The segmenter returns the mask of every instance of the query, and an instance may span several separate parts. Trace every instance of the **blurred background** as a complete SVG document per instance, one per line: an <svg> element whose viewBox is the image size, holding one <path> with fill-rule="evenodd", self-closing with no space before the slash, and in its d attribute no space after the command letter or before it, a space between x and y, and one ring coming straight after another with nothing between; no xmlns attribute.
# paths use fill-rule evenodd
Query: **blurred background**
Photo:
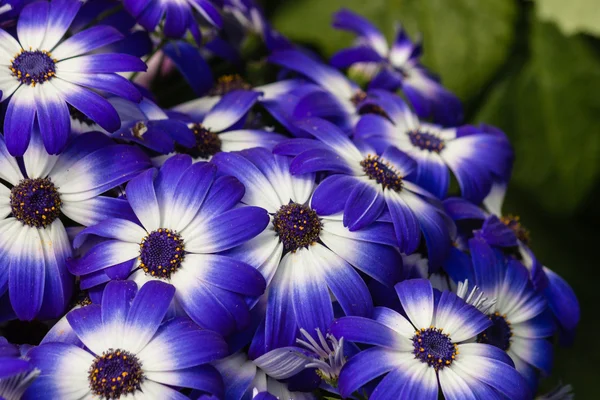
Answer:
<svg viewBox="0 0 600 400"><path fill-rule="evenodd" d="M424 64L441 77L443 83L461 98L465 107L466 123L486 122L504 130L511 139L516 153L516 163L503 212L521 216L521 222L531 231L531 245L539 260L565 278L577 293L582 309L582 320L572 346L559 349L555 356L554 374L543 381L542 390L550 389L559 383L572 383L577 399L597 399L596 381L599 371L600 349L595 310L600 289L597 255L600 251L600 5L597 0L540 0L534 1L494 0L262 0L262 6L277 29L288 37L317 51L326 57L351 43L352 35L331 29L331 14L343 7L357 11L371 20L391 38L395 22L399 22L413 35L422 34L424 42Z"/></svg>

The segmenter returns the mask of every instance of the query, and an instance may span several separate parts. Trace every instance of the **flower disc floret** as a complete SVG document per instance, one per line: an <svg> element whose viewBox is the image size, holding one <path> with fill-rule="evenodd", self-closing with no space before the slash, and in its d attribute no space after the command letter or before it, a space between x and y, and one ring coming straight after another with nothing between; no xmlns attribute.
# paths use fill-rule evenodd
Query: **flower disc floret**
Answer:
<svg viewBox="0 0 600 400"><path fill-rule="evenodd" d="M169 279L171 275L177 271L180 266L185 254L183 241L180 235L169 229L161 229L152 232L141 241L140 248L140 267L149 275L155 277Z"/></svg>
<svg viewBox="0 0 600 400"><path fill-rule="evenodd" d="M449 335L444 333L441 329L432 327L418 331L412 339L414 348L413 352L416 358L437 370L441 369L452 364L458 353L458 348L457 344L453 343Z"/></svg>
<svg viewBox="0 0 600 400"><path fill-rule="evenodd" d="M291 203L281 207L274 217L273 221L274 229L287 251L294 252L300 248L309 246L317 242L321 231L322 225L316 212L305 205L295 203Z"/></svg>
<svg viewBox="0 0 600 400"><path fill-rule="evenodd" d="M187 154L195 158L208 159L221 151L222 142L217 133L211 131L200 124L194 124L190 127L193 133L196 141L195 147L189 148L179 145L177 145L176 150L178 153Z"/></svg>
<svg viewBox="0 0 600 400"><path fill-rule="evenodd" d="M116 350L110 349L101 355L96 357L90 368L88 375L90 388L93 393L103 399L117 399L140 390L144 376L140 362L136 356L126 351L118 349Z"/></svg>
<svg viewBox="0 0 600 400"><path fill-rule="evenodd" d="M379 156L368 155L360 164L368 177L373 180L382 185L384 189L390 189L399 192L402 188L402 178L396 170L392 166Z"/></svg>
<svg viewBox="0 0 600 400"><path fill-rule="evenodd" d="M444 140L430 133L418 131L417 129L416 131L409 131L408 134L410 140L413 146L417 147L422 150L425 150L431 152L439 153L445 148L445 144Z"/></svg>
<svg viewBox="0 0 600 400"><path fill-rule="evenodd" d="M489 315L489 319L492 321L492 325L484 331L478 335L477 342L482 343L489 344L499 348L505 351L509 349L510 347L512 335L512 330L510 322L506 318L506 317L497 312Z"/></svg>
<svg viewBox="0 0 600 400"><path fill-rule="evenodd" d="M59 217L61 208L61 200L57 189L49 178L38 178L34 179L24 179L11 189L10 198L10 202L13 216L18 220L24 224L32 227L43 228L49 225Z"/></svg>
<svg viewBox="0 0 600 400"><path fill-rule="evenodd" d="M12 61L9 68L11 71L13 76L23 84L35 86L36 85L47 81L53 78L56 72L55 68L56 64L56 60L54 60L49 52L43 50L27 51L21 50Z"/></svg>

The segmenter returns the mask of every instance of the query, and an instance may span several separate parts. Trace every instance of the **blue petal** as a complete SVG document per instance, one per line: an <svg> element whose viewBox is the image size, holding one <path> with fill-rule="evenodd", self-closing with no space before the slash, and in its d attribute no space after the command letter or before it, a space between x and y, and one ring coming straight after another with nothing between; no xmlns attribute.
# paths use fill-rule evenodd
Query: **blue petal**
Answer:
<svg viewBox="0 0 600 400"><path fill-rule="evenodd" d="M269 287L268 296L268 300L265 318L265 351L269 351L275 348L291 345L295 343L297 328L294 307L292 302L291 289L291 279L288 277L290 272L285 270L280 266Z"/></svg>
<svg viewBox="0 0 600 400"><path fill-rule="evenodd" d="M9 276L8 281L10 301L13 309L20 320L32 320L41 309L44 292L45 270L45 264L43 253L42 242L37 229L23 226L19 234L15 239L15 243L19 248L12 251L9 268Z"/></svg>
<svg viewBox="0 0 600 400"><path fill-rule="evenodd" d="M92 75L75 73L63 73L60 78L75 84L113 94L134 102L139 102L142 100L142 96L138 90L128 79L116 74L96 74Z"/></svg>
<svg viewBox="0 0 600 400"><path fill-rule="evenodd" d="M482 209L470 202L464 199L457 197L452 197L443 201L444 209L453 220L471 219L482 220L486 218L486 214Z"/></svg>
<svg viewBox="0 0 600 400"><path fill-rule="evenodd" d="M163 223L169 224L171 229L181 231L188 227L190 223L196 215L202 205L215 178L217 168L214 165L206 163L196 163L191 166L185 171L184 176L179 182L175 190L174 197L170 202L171 207L166 212ZM161 197L166 198L163 194Z"/></svg>
<svg viewBox="0 0 600 400"><path fill-rule="evenodd" d="M201 253L214 253L226 250L242 244L262 232L269 223L270 219L268 213L263 209L258 207L246 206L227 211L217 216L214 216L207 221L199 221L197 228L193 222L189 229L194 233L188 234L192 237L186 243L186 250ZM189 233L183 232L184 236Z"/></svg>
<svg viewBox="0 0 600 400"><path fill-rule="evenodd" d="M331 324L329 331L337 338L343 338L348 341L383 347L403 351L407 351L413 346L409 339L403 337L400 333L377 321L368 318L351 316L349 317L342 317Z"/></svg>
<svg viewBox="0 0 600 400"><path fill-rule="evenodd" d="M64 58L69 58L84 54L123 39L124 36L116 29L111 26L101 25L99 26L94 26L83 31L78 32L64 41L52 51L53 56L60 60Z"/></svg>
<svg viewBox="0 0 600 400"><path fill-rule="evenodd" d="M232 126L248 113L251 108L256 102L260 96L259 92L244 90L235 90L224 95L221 99L208 113L202 122L204 127L214 132L221 132Z"/></svg>
<svg viewBox="0 0 600 400"><path fill-rule="evenodd" d="M145 376L150 380L170 386L192 388L213 394L218 398L222 398L224 391L223 379L217 370L211 365L204 364L198 366L182 369L178 369L175 371L145 371Z"/></svg>
<svg viewBox="0 0 600 400"><path fill-rule="evenodd" d="M152 372L175 371L180 369L189 368L214 361L227 355L228 351L227 345L223 338L215 332L202 329L187 318L175 318L161 325L152 338L139 354L141 361L147 360L144 364L145 369Z"/></svg>
<svg viewBox="0 0 600 400"><path fill-rule="evenodd" d="M418 158L417 164L417 168L414 174L413 181L442 200L446 195L448 191L450 179L448 168L440 157L436 154L428 154L427 156Z"/></svg>
<svg viewBox="0 0 600 400"><path fill-rule="evenodd" d="M224 292L223 298L216 296L211 289L208 284L194 278L193 285L187 285L185 288L178 284L177 299L188 316L201 327L219 332L223 334L228 334L232 332L236 329L236 317L231 312L242 312L248 315L248 308L242 305L240 310L229 309L227 303L234 303L236 299L228 299L228 297L234 297L239 298L239 295L229 292Z"/></svg>
<svg viewBox="0 0 600 400"><path fill-rule="evenodd" d="M199 96L206 93L214 85L214 78L211 69L200 53L198 49L183 41L169 42L163 49L164 53L173 61L178 69L194 91Z"/></svg>
<svg viewBox="0 0 600 400"><path fill-rule="evenodd" d="M325 281L346 315L354 315L368 317L371 315L373 307L372 300L365 282L355 269L340 257L330 250L322 246L315 246L311 249L315 255L314 262L319 264L324 275Z"/></svg>
<svg viewBox="0 0 600 400"><path fill-rule="evenodd" d="M341 69L349 67L354 64L360 62L379 62L383 60L381 55L371 47L363 46L358 46L340 50L331 57L330 62L334 67Z"/></svg>
<svg viewBox="0 0 600 400"><path fill-rule="evenodd" d="M355 89L350 81L342 74L338 71L326 65L322 64L301 52L297 50L284 50L275 52L269 57L269 61L291 70L299 73L314 81L330 92L340 97L350 99Z"/></svg>
<svg viewBox="0 0 600 400"><path fill-rule="evenodd" d="M343 211L348 198L347 195L353 191L353 188L359 184L359 180L354 177L345 175L333 175L324 179L316 188L311 199L311 208L317 212L317 214L325 216L335 214Z"/></svg>
<svg viewBox="0 0 600 400"><path fill-rule="evenodd" d="M57 154L63 149L67 141L70 130L70 122L69 111L66 103L52 86L42 85L35 90L36 96L36 105L38 122L41 135L46 149L49 154Z"/></svg>
<svg viewBox="0 0 600 400"><path fill-rule="evenodd" d="M517 239L513 230L507 226L495 216L492 215L485 219L479 235L481 237L488 243L493 246L504 247L512 247L517 246Z"/></svg>
<svg viewBox="0 0 600 400"><path fill-rule="evenodd" d="M53 49L56 44L60 41L71 25L79 11L82 4L81 2L74 2L70 0L55 0L50 3L48 18L48 23L43 42L41 47L47 49Z"/></svg>
<svg viewBox="0 0 600 400"><path fill-rule="evenodd" d="M355 186L350 193L346 204L343 219L344 226L347 226L349 230L354 231L362 229L374 222L381 214L385 207L385 202L384 197L377 188L367 184L361 184Z"/></svg>
<svg viewBox="0 0 600 400"><path fill-rule="evenodd" d="M336 28L351 31L367 40L367 43L382 55L385 56L388 50L387 41L381 32L370 22L365 18L347 9L342 9L334 14L333 26Z"/></svg>
<svg viewBox="0 0 600 400"><path fill-rule="evenodd" d="M137 292L137 285L132 281L112 281L107 284L103 292L101 309L102 321L106 329L113 329L117 335L122 335L127 334L123 331L131 303Z"/></svg>
<svg viewBox="0 0 600 400"><path fill-rule="evenodd" d="M333 320L333 308L327 287L322 284L320 267L311 259L316 256L311 250L305 249L301 249L294 253L289 253L283 258L280 268L292 270L291 294L294 312L298 326L312 333L319 329L324 332Z"/></svg>
<svg viewBox="0 0 600 400"><path fill-rule="evenodd" d="M396 368L398 364L394 359L398 353L391 350L375 347L363 351L351 358L344 366L340 374L339 381L340 394L345 398L350 398L353 393L374 379Z"/></svg>
<svg viewBox="0 0 600 400"><path fill-rule="evenodd" d="M31 3L21 11L17 25L17 35L22 47L26 49L30 48L37 49L41 46L45 36L48 19L48 15L50 6L49 2Z"/></svg>
<svg viewBox="0 0 600 400"><path fill-rule="evenodd" d="M115 132L120 126L120 119L114 107L99 95L89 90L83 88L79 86L56 78L52 83L64 99L75 108L109 132Z"/></svg>
<svg viewBox="0 0 600 400"><path fill-rule="evenodd" d="M191 14L191 10L189 6L185 5L185 3L178 3L168 2L165 3L166 9L164 28L164 34L169 37L175 38L179 38L183 36L187 28L189 20L193 18Z"/></svg>
<svg viewBox="0 0 600 400"><path fill-rule="evenodd" d="M418 329L431 327L434 315L434 303L433 290L430 282L425 279L410 279L394 285L403 308L411 323Z"/></svg>
<svg viewBox="0 0 600 400"><path fill-rule="evenodd" d="M4 134L7 149L12 156L22 156L25 152L29 144L35 116L36 112L36 107L33 89L27 86L22 85L13 95L8 104L4 120Z"/></svg>
<svg viewBox="0 0 600 400"><path fill-rule="evenodd" d="M572 289L565 280L548 268L543 269L548 278L549 282L548 286L543 293L548 300L549 306L557 318L560 324L566 329L573 329L578 325L580 317L580 306L577 297Z"/></svg>
<svg viewBox="0 0 600 400"><path fill-rule="evenodd" d="M392 219L396 236L401 252L408 254L413 253L417 248L421 239L421 234L416 216L403 199L395 193L390 193L385 196L386 203Z"/></svg>
<svg viewBox="0 0 600 400"><path fill-rule="evenodd" d="M369 399L376 400L409 399L438 400L438 386L437 377L435 371L427 365L417 361L410 363L406 368L393 370L379 383Z"/></svg>
<svg viewBox="0 0 600 400"><path fill-rule="evenodd" d="M355 240L351 238L354 232L349 234L347 238L328 232L326 227L326 232L322 232L321 239L324 244L338 255L357 268L371 277L388 286L392 285L399 281L402 275L402 259L400 253L393 247L361 240ZM385 232L385 230L377 230L376 232ZM373 224L366 228L367 229L373 227ZM358 233L364 232L364 230L355 232Z"/></svg>
<svg viewBox="0 0 600 400"><path fill-rule="evenodd" d="M352 174L353 170L337 153L332 150L318 149L308 150L295 157L290 166L290 172L295 175L323 171L334 172L348 174Z"/></svg>
<svg viewBox="0 0 600 400"><path fill-rule="evenodd" d="M253 267L247 264L226 256L218 255L197 255L196 258L201 257L202 261L202 272L199 279L225 290L248 296L258 296L262 295L266 287L265 281L261 274Z"/></svg>
<svg viewBox="0 0 600 400"><path fill-rule="evenodd" d="M140 288L132 302L128 312L125 331L136 332L135 337L132 334L127 337L131 351L137 352L143 348L153 337L168 310L175 293L175 287L166 283L159 281L149 281ZM152 307L147 306L152 303Z"/></svg>
<svg viewBox="0 0 600 400"><path fill-rule="evenodd" d="M130 181L126 188L127 198L132 208L146 230L150 232L160 228L160 211L153 184L154 175L156 171L153 169L149 169Z"/></svg>
<svg viewBox="0 0 600 400"><path fill-rule="evenodd" d="M97 54L85 55L57 62L57 66L61 71L70 72L80 72L89 74L100 73L131 72L147 71L147 64L138 57L127 54L111 53L101 53Z"/></svg>
<svg viewBox="0 0 600 400"><path fill-rule="evenodd" d="M476 308L466 303L452 292L444 291L441 296L436 309L435 323L437 328L441 328L450 334L454 342L461 342L472 338L486 329L491 326L491 321L481 312Z"/></svg>

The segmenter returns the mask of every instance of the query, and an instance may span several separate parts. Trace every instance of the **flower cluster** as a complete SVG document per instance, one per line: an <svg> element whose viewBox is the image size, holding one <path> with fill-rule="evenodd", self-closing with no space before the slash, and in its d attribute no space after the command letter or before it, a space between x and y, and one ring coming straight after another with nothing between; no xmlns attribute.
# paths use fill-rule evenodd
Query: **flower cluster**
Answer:
<svg viewBox="0 0 600 400"><path fill-rule="evenodd" d="M422 47L399 28L391 46L372 23L345 9L333 15L333 27L356 33L356 44L335 54L329 63L277 33L252 0L50 0L32 1L1 0L0 5L0 261L0 329L15 345L0 336L0 399L315 399L319 398L422 399L534 399L540 379L552 372L553 338L571 339L579 320L578 300L567 283L538 260L530 248L530 235L518 217L501 213L515 155L505 134L492 126L464 124L461 102L420 63ZM569 386L548 395L552 399L570 399ZM367 84L361 86L348 77L359 74ZM254 65L261 65L261 74L249 73Z"/></svg>

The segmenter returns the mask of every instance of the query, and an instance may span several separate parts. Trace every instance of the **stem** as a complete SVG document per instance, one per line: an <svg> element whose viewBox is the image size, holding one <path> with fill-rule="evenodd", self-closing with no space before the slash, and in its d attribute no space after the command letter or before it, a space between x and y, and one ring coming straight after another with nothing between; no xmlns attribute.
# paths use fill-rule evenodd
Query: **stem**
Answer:
<svg viewBox="0 0 600 400"><path fill-rule="evenodd" d="M148 63L151 58L161 50L166 44L168 42L167 39L163 38L160 42L150 54L148 54L144 60L144 62ZM129 80L132 81L136 78L135 77L142 71L138 71L133 73Z"/></svg>

